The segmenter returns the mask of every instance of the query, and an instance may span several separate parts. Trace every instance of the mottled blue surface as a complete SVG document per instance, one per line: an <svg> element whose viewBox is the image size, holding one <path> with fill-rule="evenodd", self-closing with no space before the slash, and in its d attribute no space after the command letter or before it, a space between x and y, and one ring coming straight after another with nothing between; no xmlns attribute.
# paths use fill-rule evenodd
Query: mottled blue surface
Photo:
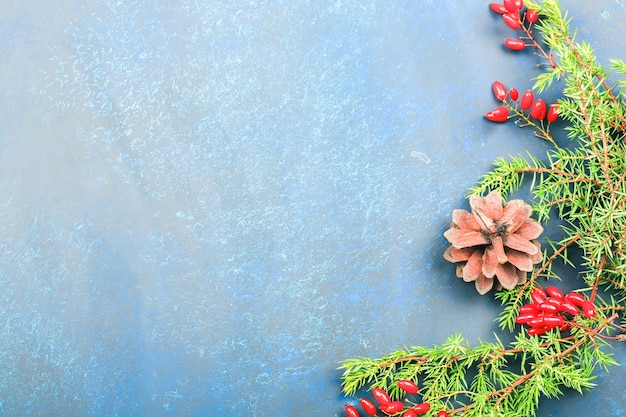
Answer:
<svg viewBox="0 0 626 417"><path fill-rule="evenodd" d="M479 297L441 258L452 209L465 206L464 194L498 157L527 151L543 156L547 147L525 130L485 122L482 115L496 105L489 88L496 78L523 91L530 86L535 58L503 50L501 39L511 34L482 1L320 1L104 1L3 0L0 11L0 416L343 416L343 399L337 366L345 357L376 356L406 345L440 343L453 332L461 332L471 340L490 339L499 307L491 296ZM582 39L590 41L605 64L613 56L626 58L623 30L626 8L622 1L563 0ZM546 401L538 416L620 414L624 403L624 369L614 368L598 379L599 388L584 396L570 393L565 401ZM626 365L623 347L617 347L616 358Z"/></svg>

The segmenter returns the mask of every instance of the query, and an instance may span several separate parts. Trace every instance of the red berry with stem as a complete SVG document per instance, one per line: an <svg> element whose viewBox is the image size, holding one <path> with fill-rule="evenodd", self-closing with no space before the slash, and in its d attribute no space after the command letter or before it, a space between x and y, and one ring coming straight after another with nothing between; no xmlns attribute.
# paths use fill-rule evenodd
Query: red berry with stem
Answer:
<svg viewBox="0 0 626 417"><path fill-rule="evenodd" d="M558 118L558 106L559 105L555 104L551 106L550 107L547 114L547 121L551 123L557 120Z"/></svg>
<svg viewBox="0 0 626 417"><path fill-rule="evenodd" d="M394 414L398 413L404 409L404 403L400 401L393 401L388 403L380 405L380 410L387 414Z"/></svg>
<svg viewBox="0 0 626 417"><path fill-rule="evenodd" d="M502 123L508 120L508 116L509 112L508 108L501 106L485 114L485 116L488 120L493 122Z"/></svg>
<svg viewBox="0 0 626 417"><path fill-rule="evenodd" d="M585 300L582 304L581 302L581 308L584 316L588 318L592 318L597 316L596 315L595 306L589 301Z"/></svg>
<svg viewBox="0 0 626 417"><path fill-rule="evenodd" d="M367 414L371 416L375 416L377 411L375 406L370 400L363 398L359 400L361 406Z"/></svg>
<svg viewBox="0 0 626 417"><path fill-rule="evenodd" d="M517 89L513 88L512 87L509 91L509 96L513 101L517 101L519 97L519 93Z"/></svg>
<svg viewBox="0 0 626 417"><path fill-rule="evenodd" d="M527 110L531 107L534 100L534 94L532 90L527 90L523 95L521 101L521 106L522 110Z"/></svg>
<svg viewBox="0 0 626 417"><path fill-rule="evenodd" d="M495 81L492 86L492 88L494 95L498 100L503 101L506 99L507 95L507 91L503 83L499 81Z"/></svg>
<svg viewBox="0 0 626 417"><path fill-rule="evenodd" d="M525 42L524 41L520 39L510 38L506 38L504 41L505 46L512 50L517 51L522 50L527 46Z"/></svg>
<svg viewBox="0 0 626 417"><path fill-rule="evenodd" d="M411 408L417 412L417 414L423 414L427 413L430 409L430 407L431 407L429 403L419 403Z"/></svg>
<svg viewBox="0 0 626 417"><path fill-rule="evenodd" d="M349 404L348 403L345 407L346 415L349 417L359 417L359 414L356 408L353 406Z"/></svg>
<svg viewBox="0 0 626 417"><path fill-rule="evenodd" d="M399 380L397 384L399 388L409 394L414 395L412 394L417 394L419 390L418 386L412 381L408 380Z"/></svg>
<svg viewBox="0 0 626 417"><path fill-rule="evenodd" d="M530 23L535 23L538 19L538 14L537 12L532 10L528 10L526 13L526 20Z"/></svg>
<svg viewBox="0 0 626 417"><path fill-rule="evenodd" d="M377 402L381 405L391 402L391 400L389 394L385 391L381 389L376 387L377 388L373 388L372 393Z"/></svg>
<svg viewBox="0 0 626 417"><path fill-rule="evenodd" d="M514 12L516 13L508 12L503 15L503 19L506 25L510 27L512 29L516 30L520 29L519 14L520 13Z"/></svg>
<svg viewBox="0 0 626 417"><path fill-rule="evenodd" d="M533 105L530 112L530 116L538 120L542 120L546 117L547 106L544 100L542 99L537 99Z"/></svg>
<svg viewBox="0 0 626 417"><path fill-rule="evenodd" d="M515 7L519 10L520 10L524 7L524 3L523 0L515 0Z"/></svg>
<svg viewBox="0 0 626 417"><path fill-rule="evenodd" d="M489 6L491 10L495 12L496 13L501 14L501 15L507 12L507 10L505 6L503 4L499 3L492 2Z"/></svg>
<svg viewBox="0 0 626 417"><path fill-rule="evenodd" d="M570 323L566 323L558 328L561 333L563 333L571 329L571 327L572 327Z"/></svg>

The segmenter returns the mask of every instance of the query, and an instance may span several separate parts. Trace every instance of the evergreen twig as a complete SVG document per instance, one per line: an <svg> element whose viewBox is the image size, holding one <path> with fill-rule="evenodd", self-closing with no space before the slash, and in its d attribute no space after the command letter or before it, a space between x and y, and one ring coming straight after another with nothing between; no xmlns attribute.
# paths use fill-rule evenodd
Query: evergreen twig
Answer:
<svg viewBox="0 0 626 417"><path fill-rule="evenodd" d="M626 80L612 78L626 73L626 62L614 58L608 70L598 63L589 44L576 41L570 30L570 21L556 0L544 0L541 4L526 0L527 7L540 13L541 19L534 25L523 22L524 39L534 46L536 55L545 61L541 72L535 79L534 90L540 92L555 86L555 80L564 83L563 96L558 102L559 116L568 123L566 131L571 143L559 147L546 124L531 119L510 103L505 103L514 116L536 130L534 135L552 143L545 162L531 155L497 159L492 171L486 174L469 193L484 195L495 189L504 196L513 193L525 184L524 178L530 176L534 212L541 221L559 221L564 235L558 242L549 242L543 259L523 286L496 294L504 309L498 318L501 329L515 332L514 341L505 346L496 336L496 342L481 342L473 348L460 334L452 335L444 344L431 347L416 346L396 351L377 359L367 358L347 359L341 365L344 394L353 395L364 386L384 388L395 398L403 396L396 384L401 379L420 380L422 399L432 405L431 415L443 409L451 416L534 416L541 397L557 397L568 387L582 392L593 387L596 369L617 365L606 348L609 342L626 340L626 150ZM514 321L520 307L528 298L533 288L546 278L572 279L576 276L557 276L552 267L557 258L572 265L568 250L577 247L582 255L578 268L585 287L581 289L596 306L597 317L575 316L568 325L570 329L562 333L557 328L540 336L531 336Z"/></svg>

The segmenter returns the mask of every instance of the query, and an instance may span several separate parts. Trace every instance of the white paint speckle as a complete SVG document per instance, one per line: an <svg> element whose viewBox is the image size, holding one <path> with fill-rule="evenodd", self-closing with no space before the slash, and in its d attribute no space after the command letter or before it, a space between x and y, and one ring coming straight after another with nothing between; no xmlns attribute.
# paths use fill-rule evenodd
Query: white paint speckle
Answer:
<svg viewBox="0 0 626 417"><path fill-rule="evenodd" d="M417 151L412 151L410 155L411 155L411 157L415 158L427 164L430 164L431 160L425 153Z"/></svg>

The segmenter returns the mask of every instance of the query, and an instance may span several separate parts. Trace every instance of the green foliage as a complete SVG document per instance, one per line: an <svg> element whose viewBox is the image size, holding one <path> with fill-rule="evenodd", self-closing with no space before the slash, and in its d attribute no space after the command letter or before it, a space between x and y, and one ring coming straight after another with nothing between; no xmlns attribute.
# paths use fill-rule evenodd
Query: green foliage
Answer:
<svg viewBox="0 0 626 417"><path fill-rule="evenodd" d="M400 379L416 379L420 375L422 400L431 404L432 408L452 410L465 416L501 415L506 416L525 416L534 414L541 396L556 397L562 394L564 388L571 388L581 392L594 387L592 371L597 363L613 364L610 357L587 342L586 338L566 340L555 330L546 335L545 340L519 333L515 341L507 348L498 340L494 342L483 342L472 349L461 335L453 335L443 344L427 348L418 346L403 350L398 350L378 359L362 358L346 360L339 369L343 369L343 390L348 395L354 395L358 389L368 384L388 391L393 398L400 398L401 394L396 385Z"/></svg>
<svg viewBox="0 0 626 417"><path fill-rule="evenodd" d="M560 118L566 121L567 146L558 146L547 125L533 120L511 105L513 115L535 129L535 135L554 144L543 159L530 155L496 159L493 169L482 177L469 193L484 195L495 189L504 197L530 183L533 211L540 221L559 221L563 236L555 240L545 239L543 262L538 265L525 285L495 295L504 307L497 320L502 331L515 332L514 340L505 346L496 336L496 342L482 342L473 348L461 335L453 335L442 345L429 348L418 346L396 351L377 359L365 358L348 359L341 364L344 394L352 395L365 386L384 388L396 399L402 395L396 384L401 379L420 380L422 399L432 405L431 413L445 409L460 416L534 416L541 397L559 397L566 388L582 392L594 387L594 370L615 365L607 340L625 341L626 281L626 110L624 100L626 89L626 62L614 58L608 70L599 64L590 45L576 42L570 28L570 20L560 8L557 0L545 0L541 4L526 0L527 8L540 12L541 18L533 27L523 27L528 39L535 45L537 54L547 62L543 70L535 79L534 90L540 92L563 84L562 98L558 102ZM574 267L568 252L576 247L582 255L582 261L576 268L586 287L582 289L596 305L597 318L578 316L572 319L572 329L562 335L558 329L540 336L531 336L514 322L521 305L527 303L532 289L542 279L570 280L573 276L557 276L553 268L556 260Z"/></svg>
<svg viewBox="0 0 626 417"><path fill-rule="evenodd" d="M531 155L496 160L493 171L486 174L470 193L483 194L495 189L505 196L522 187L524 178L530 176L532 180L530 187L534 197L532 203L535 214L540 221L547 221L552 217L560 218L566 236L558 242L548 242L551 250L546 253L549 262L540 267L537 276L554 277L551 269L552 253L567 261L567 248L573 243L582 250L584 262L580 273L589 286L612 287L620 301L626 299L626 123L623 87L626 81L620 80L610 84L609 74L626 74L626 62L613 59L609 72L598 63L590 44L576 43L570 34L569 19L562 13L556 0L546 0L540 5L533 2L527 3L530 8L541 11L542 18L535 26L549 50L544 55L547 61L546 70L536 78L535 91L549 88L556 79L564 79L563 98L559 100L559 116L568 122L567 135L574 144L567 147L556 146L548 152L546 163ZM510 320L501 319L501 324L510 329ZM545 129L542 136L549 136Z"/></svg>

